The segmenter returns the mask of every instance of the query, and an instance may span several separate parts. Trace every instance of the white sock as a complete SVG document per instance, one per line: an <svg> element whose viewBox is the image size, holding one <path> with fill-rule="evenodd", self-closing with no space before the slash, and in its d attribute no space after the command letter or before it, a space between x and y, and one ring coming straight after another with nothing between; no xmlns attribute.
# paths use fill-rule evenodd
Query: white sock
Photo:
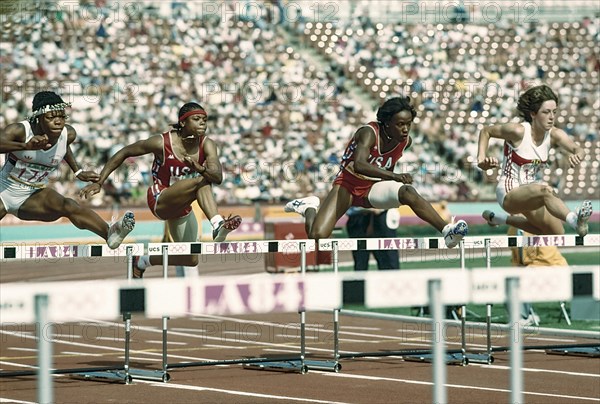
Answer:
<svg viewBox="0 0 600 404"><path fill-rule="evenodd" d="M176 266L176 277L183 277L187 278L192 277L197 277L199 276L198 271L198 267L196 266L182 266L178 265L180 266Z"/></svg>
<svg viewBox="0 0 600 404"><path fill-rule="evenodd" d="M185 266L183 267L184 271L184 277L197 277L199 276L198 271L198 267L196 266Z"/></svg>
<svg viewBox="0 0 600 404"><path fill-rule="evenodd" d="M494 212L495 214L492 220L490 221L494 224L498 225L502 225L506 224L506 223L508 216L505 212Z"/></svg>
<svg viewBox="0 0 600 404"><path fill-rule="evenodd" d="M576 213L572 211L568 213L566 217L566 221L572 228L576 230L577 228L577 220L578 218Z"/></svg>
<svg viewBox="0 0 600 404"><path fill-rule="evenodd" d="M213 229L216 229L220 223L221 222L224 220L222 216L218 214L209 220Z"/></svg>
<svg viewBox="0 0 600 404"><path fill-rule="evenodd" d="M142 255L144 256L140 256L140 258L137 264L137 267L140 269L144 270L148 267L151 266L150 260L150 256L148 255Z"/></svg>

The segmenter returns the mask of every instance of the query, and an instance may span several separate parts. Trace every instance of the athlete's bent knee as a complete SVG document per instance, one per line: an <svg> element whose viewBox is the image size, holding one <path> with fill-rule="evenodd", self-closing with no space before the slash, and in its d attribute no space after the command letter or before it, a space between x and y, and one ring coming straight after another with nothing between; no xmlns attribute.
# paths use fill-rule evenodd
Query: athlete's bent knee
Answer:
<svg viewBox="0 0 600 404"><path fill-rule="evenodd" d="M407 204L415 200L415 198L419 197L418 193L414 187L410 185L406 185L399 189L398 195L399 201L404 204Z"/></svg>
<svg viewBox="0 0 600 404"><path fill-rule="evenodd" d="M198 256L196 255L191 255L193 256L189 256L187 261L186 266L197 266L199 262Z"/></svg>
<svg viewBox="0 0 600 404"><path fill-rule="evenodd" d="M62 214L65 216L69 216L73 214L78 212L78 211L83 208L74 200L70 198L64 198L64 199L61 210L56 212Z"/></svg>
<svg viewBox="0 0 600 404"><path fill-rule="evenodd" d="M325 239L329 237L331 233L330 231L329 233L323 229L318 229L312 228L309 234L309 238L315 240Z"/></svg>
<svg viewBox="0 0 600 404"><path fill-rule="evenodd" d="M544 185L546 186L542 186L540 192L545 196L550 196L555 195L554 189L550 186L548 185Z"/></svg>

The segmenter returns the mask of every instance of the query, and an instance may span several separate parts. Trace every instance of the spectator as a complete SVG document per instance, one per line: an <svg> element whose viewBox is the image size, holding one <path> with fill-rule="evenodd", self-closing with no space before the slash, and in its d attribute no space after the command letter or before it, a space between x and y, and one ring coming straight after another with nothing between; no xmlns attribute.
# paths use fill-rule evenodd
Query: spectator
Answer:
<svg viewBox="0 0 600 404"><path fill-rule="evenodd" d="M379 209L368 209L357 207L351 207L346 213L348 217L346 227L349 237L354 238L393 238L397 235L396 230L398 226L398 209L385 210ZM355 271L364 271L368 270L369 264L369 258L372 252L377 262L377 265L379 270L399 269L399 252L396 248L389 250L366 250L352 251Z"/></svg>

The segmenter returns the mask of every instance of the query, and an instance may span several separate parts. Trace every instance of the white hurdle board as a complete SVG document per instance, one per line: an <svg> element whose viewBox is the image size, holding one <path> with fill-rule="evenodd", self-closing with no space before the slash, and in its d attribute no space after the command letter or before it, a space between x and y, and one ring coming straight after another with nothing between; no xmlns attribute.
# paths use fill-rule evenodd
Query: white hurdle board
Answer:
<svg viewBox="0 0 600 404"><path fill-rule="evenodd" d="M510 268L462 270L403 270L357 273L265 274L241 278L233 276L138 280L131 282L124 280L108 280L32 283L0 283L0 323L30 323L35 321L34 299L36 295L47 295L49 302L49 321L77 321L82 319L111 320L127 312L140 313L149 318L160 318L164 316L181 317L200 314L229 315L254 314L308 310L331 310L341 308L344 303L343 290L349 283L363 290L364 301L356 303L372 308L423 305L429 302L428 283L434 280L441 280L442 304L493 303L506 303L506 279L519 279L522 300L532 302L570 300L572 296L572 271L568 268Z"/></svg>
<svg viewBox="0 0 600 404"><path fill-rule="evenodd" d="M114 320L126 312L139 313L148 318L160 318L165 316L182 317L199 314L230 315L293 312L303 310L332 310L342 305L342 284L334 273L322 273L308 277L297 274L278 277L267 274L241 278L233 276L138 280L131 282L127 280L105 280L33 283L0 283L0 323L33 323L35 319L34 299L36 295L47 295L49 320L57 322L80 321L84 319L103 320Z"/></svg>
<svg viewBox="0 0 600 404"><path fill-rule="evenodd" d="M132 255L144 255L144 243L139 243L121 244L118 248L114 249L109 248L106 244L72 244L68 245L47 243L43 244L39 244L13 243L8 242L0 244L0 260L40 260L87 257L85 258L100 257L122 257L127 256L127 249L132 248Z"/></svg>
<svg viewBox="0 0 600 404"><path fill-rule="evenodd" d="M573 235L522 236L467 236L463 238L465 248L485 248L485 241L489 240L491 248L534 247L554 246L559 247L600 246L600 234L589 234L584 237ZM380 250L402 250L447 249L443 237L431 237L427 238L378 238L356 239L325 239L319 240L319 251L332 251L335 242L339 251Z"/></svg>

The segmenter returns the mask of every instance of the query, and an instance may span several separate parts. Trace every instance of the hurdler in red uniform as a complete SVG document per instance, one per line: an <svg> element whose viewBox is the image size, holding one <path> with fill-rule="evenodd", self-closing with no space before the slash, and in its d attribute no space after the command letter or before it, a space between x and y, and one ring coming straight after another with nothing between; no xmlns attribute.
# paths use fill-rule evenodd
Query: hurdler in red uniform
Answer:
<svg viewBox="0 0 600 404"><path fill-rule="evenodd" d="M238 215L225 219L219 215L212 191L212 185L222 183L222 169L216 144L205 135L207 124L207 114L203 107L196 103L186 103L180 108L177 122L170 131L137 142L122 149L109 159L102 171L98 182L88 186L82 190L82 196L86 197L97 193L110 174L120 166L127 158L150 154L154 156L152 171L153 185L149 188L147 196L149 208L156 217L167 222L169 232L174 242L194 242L198 240L198 224L190 205L196 200L213 227L213 240L223 241L228 233L236 229L241 223L241 219ZM169 259L170 264L184 267L182 272L192 275L197 273L198 256L174 256ZM162 265L162 256L142 256L135 260L134 277L141 277L147 267L153 265Z"/></svg>
<svg viewBox="0 0 600 404"><path fill-rule="evenodd" d="M468 225L462 220L456 222L446 223L429 203L412 187L412 175L405 173L395 173L393 169L405 150L413 142L408 134L416 113L408 97L398 97L387 100L377 111L377 121L360 127L351 138L342 157L341 170L333 183L332 188L320 207L320 199L314 196L292 200L285 207L285 211L298 213L304 216L307 234L314 239L329 238L336 223L350 206L359 206L368 208L387 209L396 208L403 204L412 208L416 215L436 228L444 237L447 248L455 247L468 231Z"/></svg>

